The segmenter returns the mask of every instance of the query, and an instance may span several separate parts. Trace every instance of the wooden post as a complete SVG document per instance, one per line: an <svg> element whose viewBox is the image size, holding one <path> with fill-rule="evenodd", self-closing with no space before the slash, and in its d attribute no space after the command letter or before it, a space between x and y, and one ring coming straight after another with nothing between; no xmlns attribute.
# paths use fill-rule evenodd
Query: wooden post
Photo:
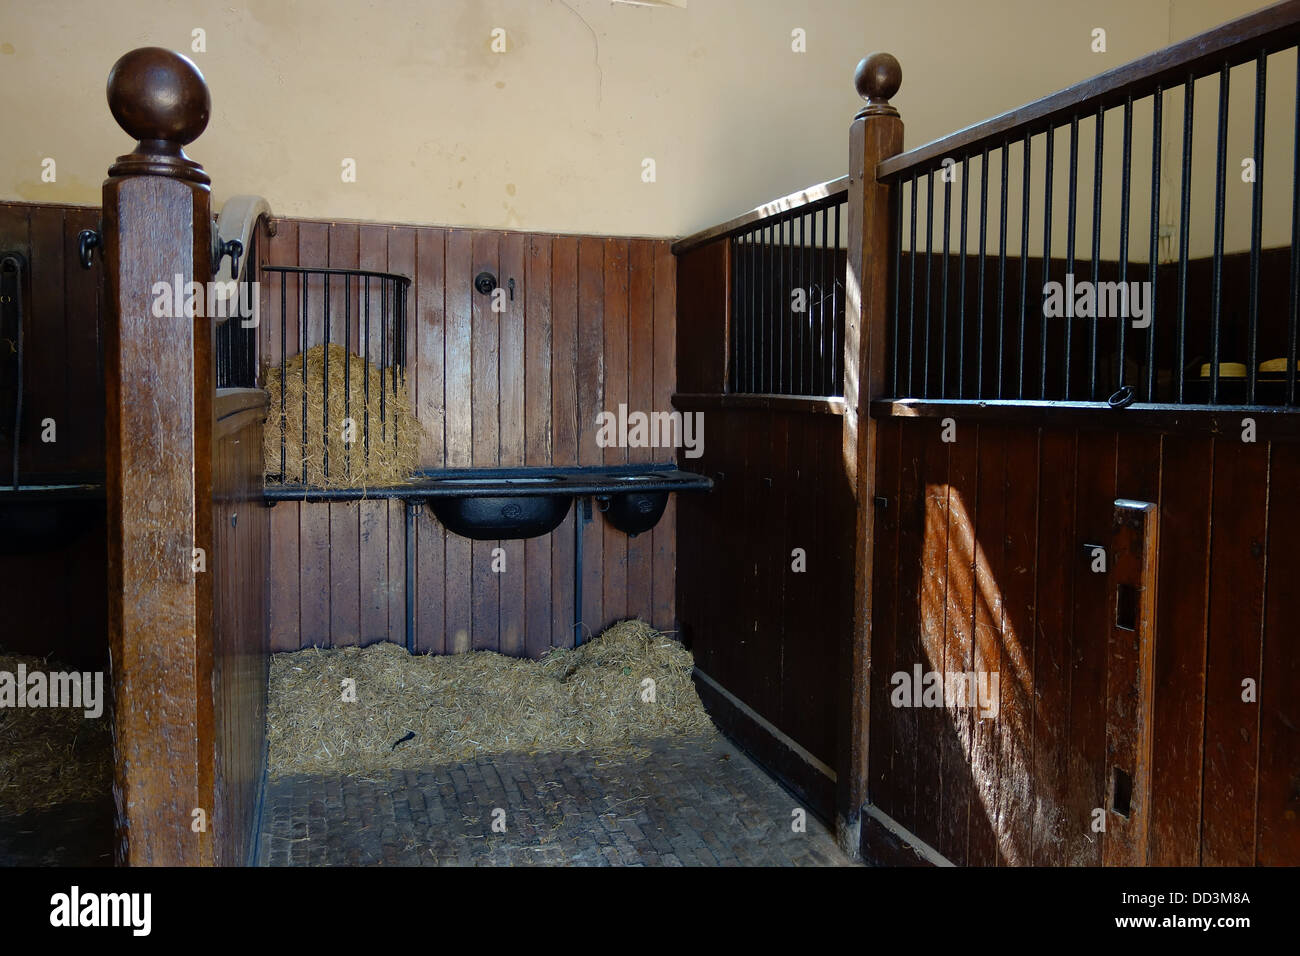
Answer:
<svg viewBox="0 0 1300 956"><path fill-rule="evenodd" d="M861 60L855 72L855 87L867 104L858 112L850 128L844 380L843 461L856 504L854 552L854 616L837 793L837 838L843 851L855 859L860 855L860 812L867 799L870 663L877 426L870 416L870 402L884 395L886 314L889 306L888 274L894 250L891 229L891 186L876 180L876 164L902 151L903 125L897 110L888 102L901 86L901 66L892 55L878 51Z"/></svg>
<svg viewBox="0 0 1300 956"><path fill-rule="evenodd" d="M206 827L213 814L212 588L205 564L211 559L211 471L214 328L201 305L193 315L183 307L195 281L206 291L212 267L209 177L182 150L207 127L210 97L198 68L184 56L159 48L142 48L122 56L108 76L108 102L118 124L140 143L111 167L103 189L109 620L113 689L118 863L194 866L213 862L212 840Z"/></svg>

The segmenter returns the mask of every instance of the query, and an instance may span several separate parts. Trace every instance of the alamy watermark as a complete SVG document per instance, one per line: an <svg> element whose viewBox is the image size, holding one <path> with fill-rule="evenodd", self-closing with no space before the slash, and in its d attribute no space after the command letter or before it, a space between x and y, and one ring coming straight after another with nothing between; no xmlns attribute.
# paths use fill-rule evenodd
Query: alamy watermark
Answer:
<svg viewBox="0 0 1300 956"><path fill-rule="evenodd" d="M1064 283L1053 281L1047 282L1043 289L1044 298L1043 313L1046 318L1114 318L1131 319L1133 329L1144 329L1150 326L1151 319L1152 288L1150 282L1094 282L1086 280L1076 282L1074 274L1066 274Z"/></svg>
<svg viewBox="0 0 1300 956"><path fill-rule="evenodd" d="M0 671L0 708L63 708L82 709L86 719L96 719L103 714L103 672L56 672L28 671L25 664L20 663L16 672Z"/></svg>
<svg viewBox="0 0 1300 956"><path fill-rule="evenodd" d="M625 448L684 448L686 458L699 458L703 454L704 432L703 413L661 412L628 411L627 405L620 402L617 412L603 411L596 415L597 445L602 448L616 447Z"/></svg>
<svg viewBox="0 0 1300 956"><path fill-rule="evenodd" d="M260 282L210 281L205 285L196 281L186 282L183 275L177 273L171 282L161 281L154 283L151 288L152 301L151 312L155 318L202 317L218 319L239 318L243 328L256 328L260 320Z"/></svg>
<svg viewBox="0 0 1300 956"><path fill-rule="evenodd" d="M921 664L915 664L911 672L897 671L891 675L890 681L894 688L889 699L895 708L912 707L941 707L978 709L982 718L995 718L999 711L999 672L975 671L943 672L939 671L923 671Z"/></svg>

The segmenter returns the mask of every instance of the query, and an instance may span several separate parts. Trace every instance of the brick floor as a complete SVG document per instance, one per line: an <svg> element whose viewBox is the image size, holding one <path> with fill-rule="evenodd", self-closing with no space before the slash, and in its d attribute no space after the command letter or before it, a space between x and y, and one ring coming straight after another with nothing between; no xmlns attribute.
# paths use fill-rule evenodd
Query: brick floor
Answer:
<svg viewBox="0 0 1300 956"><path fill-rule="evenodd" d="M807 814L806 832L791 831L798 802L723 736L708 737L650 743L650 754L624 759L589 753L493 756L454 766L394 771L371 778L293 774L267 782L259 853L261 865L517 865L748 866L849 865L817 818Z"/></svg>

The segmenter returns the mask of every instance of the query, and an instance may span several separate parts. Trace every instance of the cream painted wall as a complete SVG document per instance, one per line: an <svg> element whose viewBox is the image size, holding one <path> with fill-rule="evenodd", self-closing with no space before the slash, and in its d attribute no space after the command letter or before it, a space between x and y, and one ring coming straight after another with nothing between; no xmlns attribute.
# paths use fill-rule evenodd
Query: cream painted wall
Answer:
<svg viewBox="0 0 1300 956"><path fill-rule="evenodd" d="M67 0L55 3L4 2L0 14L0 198L96 204L107 165L132 145L108 116L103 80L117 55L139 45L163 45L189 53L193 28L206 30L206 53L192 53L212 88L214 111L208 130L189 150L212 174L216 202L233 193L260 192L284 215L608 234L683 235L808 184L841 175L846 167L846 129L859 103L850 83L853 66L870 49L891 50L903 64L904 84L897 98L910 147L1016 106L1264 4L1246 0L810 0L687 0L686 9L624 5L601 0L262 0L239 5L191 0ZM1090 31L1100 25L1109 32L1106 54L1090 52ZM507 53L491 52L492 28L507 30ZM357 160L357 183L340 181L344 157ZM808 53L791 52L793 29L806 30ZM41 160L57 162L57 182L41 182ZM657 182L642 183L642 159L656 160Z"/></svg>

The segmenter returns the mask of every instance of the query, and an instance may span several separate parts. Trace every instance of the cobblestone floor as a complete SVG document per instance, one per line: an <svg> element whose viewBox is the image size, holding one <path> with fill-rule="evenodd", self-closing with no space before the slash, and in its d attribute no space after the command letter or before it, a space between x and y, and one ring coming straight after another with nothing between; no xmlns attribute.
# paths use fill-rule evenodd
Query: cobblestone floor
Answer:
<svg viewBox="0 0 1300 956"><path fill-rule="evenodd" d="M805 833L792 828L797 801L724 737L714 736L653 743L648 756L615 759L587 753L493 756L454 766L391 772L377 779L337 776L291 775L268 781L259 850L261 865L783 865L849 865L825 827L808 813ZM505 833L493 831L494 819L504 822Z"/></svg>

